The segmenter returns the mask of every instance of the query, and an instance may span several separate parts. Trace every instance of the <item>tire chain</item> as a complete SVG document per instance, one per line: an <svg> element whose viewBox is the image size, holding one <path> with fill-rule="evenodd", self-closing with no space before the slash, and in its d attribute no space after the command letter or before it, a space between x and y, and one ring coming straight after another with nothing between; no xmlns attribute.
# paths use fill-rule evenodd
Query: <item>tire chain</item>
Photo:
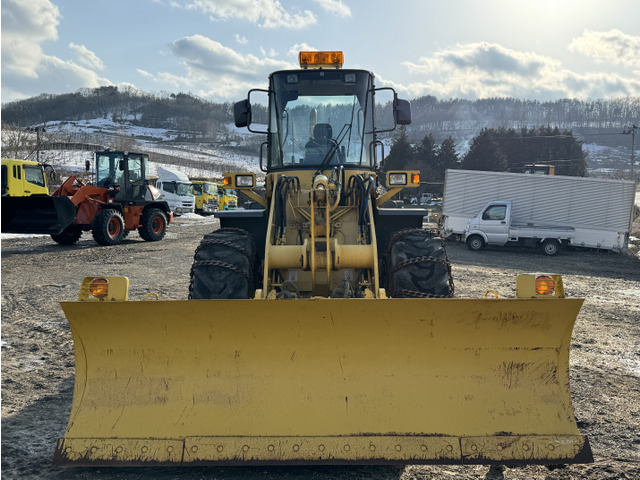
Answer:
<svg viewBox="0 0 640 480"><path fill-rule="evenodd" d="M391 261L391 247L400 237L413 233L428 233L439 239L444 253L444 260L429 256L416 257L405 261L392 268L388 273L388 275L402 268L415 263L428 262L440 263L446 266L447 270L449 287L449 294L445 296L429 294L413 290L401 289L392 291L393 295L401 294L413 298L453 298L455 288L452 275L451 265L447 255L445 245L443 239L438 236L438 231L434 229L411 228L413 229L404 229L397 232L389 239L387 250L385 254L385 264L388 265Z"/></svg>
<svg viewBox="0 0 640 480"><path fill-rule="evenodd" d="M224 268L244 277L251 285L253 278L251 272L247 273L233 265L226 262L215 260L202 260L193 262L190 272L190 284L193 284L194 278L194 271L197 267L208 266L214 266ZM210 245L222 245L234 249L248 258L250 257L250 252L247 252L245 249L225 240L209 239L203 239L200 244L196 249L193 257L196 257L201 248ZM247 235L245 230L239 228L229 227L223 229L215 230L213 233L221 231L233 231ZM254 245L254 239L250 235L250 238L253 247ZM187 299L192 300L192 295L190 292Z"/></svg>

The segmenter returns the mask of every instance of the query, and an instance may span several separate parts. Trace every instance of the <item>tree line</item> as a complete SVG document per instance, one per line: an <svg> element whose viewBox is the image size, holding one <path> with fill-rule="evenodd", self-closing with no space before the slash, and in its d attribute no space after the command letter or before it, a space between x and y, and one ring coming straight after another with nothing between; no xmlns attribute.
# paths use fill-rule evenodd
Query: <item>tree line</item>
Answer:
<svg viewBox="0 0 640 480"><path fill-rule="evenodd" d="M400 128L394 138L388 155L382 165L383 170L420 170L421 183L427 185L420 190L442 193L442 187L447 169L459 168L473 170L521 173L530 165L553 165L557 175L587 176L587 156L582 147L581 141L574 137L571 130L542 126L537 128L523 128L519 130L512 128L484 128L472 139L468 151L462 156L458 155L455 143L452 137L448 137L438 144L432 133L427 134L418 143L411 143L405 127Z"/></svg>
<svg viewBox="0 0 640 480"><path fill-rule="evenodd" d="M104 86L61 95L46 94L1 105L3 122L22 127L40 125L54 121L73 121L107 117L115 122L126 121L133 125L176 130L181 138L206 139L218 136L223 126L233 123L233 105L229 103L212 103L189 93L145 93L129 87L121 89L115 86ZM439 100L431 95L411 100L413 121L406 133L415 142L429 132L442 139L461 131L476 132L484 128L511 127L518 129L534 127L538 125L552 125L562 129L591 128L621 128L626 125L636 123L640 117L640 97L585 101L565 99L546 102L501 98L470 100L459 99ZM267 123L267 113L264 106L254 104L252 115L255 123Z"/></svg>

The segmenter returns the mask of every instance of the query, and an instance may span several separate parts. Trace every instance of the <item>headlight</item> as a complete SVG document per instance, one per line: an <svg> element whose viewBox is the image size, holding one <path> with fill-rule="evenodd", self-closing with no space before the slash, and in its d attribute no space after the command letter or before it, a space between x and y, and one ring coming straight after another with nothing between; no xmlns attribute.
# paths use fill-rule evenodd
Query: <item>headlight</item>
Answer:
<svg viewBox="0 0 640 480"><path fill-rule="evenodd" d="M254 182L253 177L252 175L237 175L236 178L236 186L239 187L252 187L254 186Z"/></svg>
<svg viewBox="0 0 640 480"><path fill-rule="evenodd" d="M407 185L407 173L391 173L388 178L389 180L389 186L398 186Z"/></svg>

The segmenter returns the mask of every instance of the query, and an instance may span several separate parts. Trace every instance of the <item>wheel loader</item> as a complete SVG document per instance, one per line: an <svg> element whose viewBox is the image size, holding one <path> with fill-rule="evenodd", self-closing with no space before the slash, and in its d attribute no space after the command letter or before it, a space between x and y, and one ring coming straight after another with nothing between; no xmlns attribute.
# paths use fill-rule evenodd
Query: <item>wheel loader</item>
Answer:
<svg viewBox="0 0 640 480"><path fill-rule="evenodd" d="M167 226L172 220L173 216L168 204L162 200L158 191L149 184L149 159L147 154L109 150L95 153L95 184L87 184L75 175L69 176L53 194L53 198L68 198L75 207L75 216L72 222L60 232L51 234L52 239L60 244L67 245L76 244L84 231L91 231L94 239L99 245L118 245L130 231L137 229L141 237L147 241L158 241L164 238Z"/></svg>
<svg viewBox="0 0 640 480"><path fill-rule="evenodd" d="M584 300L566 298L561 276L550 273L523 273L516 278L516 298L501 298L487 286L486 298L455 298L450 265L442 243L435 233L422 229L423 210L380 207L402 189L419 186L418 171L380 171L378 165L384 155L379 114L388 113L391 127L410 123L410 105L391 90L376 88L372 72L343 68L341 52L301 52L299 69L271 73L267 90L255 91L234 106L235 124L267 135L259 156L265 175L266 194L260 196L254 173L225 173L225 184L246 194L259 207L217 212L222 227L204 236L194 254L187 300L162 300L151 290L144 299L129 300L127 277L86 277L77 301L61 303L74 337L76 367L74 396L67 430L56 446L55 463L71 466L166 465L461 464L555 464L593 461L588 439L579 432L573 411L569 383L569 352L572 328ZM252 94L268 97L268 126L252 122ZM385 92L393 98L380 107Z"/></svg>

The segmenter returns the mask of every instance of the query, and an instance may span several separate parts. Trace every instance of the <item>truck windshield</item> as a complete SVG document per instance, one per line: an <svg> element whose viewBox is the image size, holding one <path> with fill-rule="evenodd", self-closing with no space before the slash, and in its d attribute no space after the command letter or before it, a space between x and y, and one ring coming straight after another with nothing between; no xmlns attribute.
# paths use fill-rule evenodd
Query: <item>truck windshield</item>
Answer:
<svg viewBox="0 0 640 480"><path fill-rule="evenodd" d="M167 192L175 194L181 196L195 196L195 191L192 183L188 183L170 182L163 182L162 189Z"/></svg>
<svg viewBox="0 0 640 480"><path fill-rule="evenodd" d="M30 183L43 187L45 186L45 181L42 167L39 165L24 165L25 180Z"/></svg>
<svg viewBox="0 0 640 480"><path fill-rule="evenodd" d="M277 72L271 75L270 135L272 135L269 168L286 168L290 166L308 166L315 168L322 165L328 168L339 164L347 166L372 167L371 145L373 141L372 77L369 72L356 70L302 70Z"/></svg>
<svg viewBox="0 0 640 480"><path fill-rule="evenodd" d="M217 186L213 184L209 184L205 183L204 185L203 183L204 193L214 195L218 193Z"/></svg>

